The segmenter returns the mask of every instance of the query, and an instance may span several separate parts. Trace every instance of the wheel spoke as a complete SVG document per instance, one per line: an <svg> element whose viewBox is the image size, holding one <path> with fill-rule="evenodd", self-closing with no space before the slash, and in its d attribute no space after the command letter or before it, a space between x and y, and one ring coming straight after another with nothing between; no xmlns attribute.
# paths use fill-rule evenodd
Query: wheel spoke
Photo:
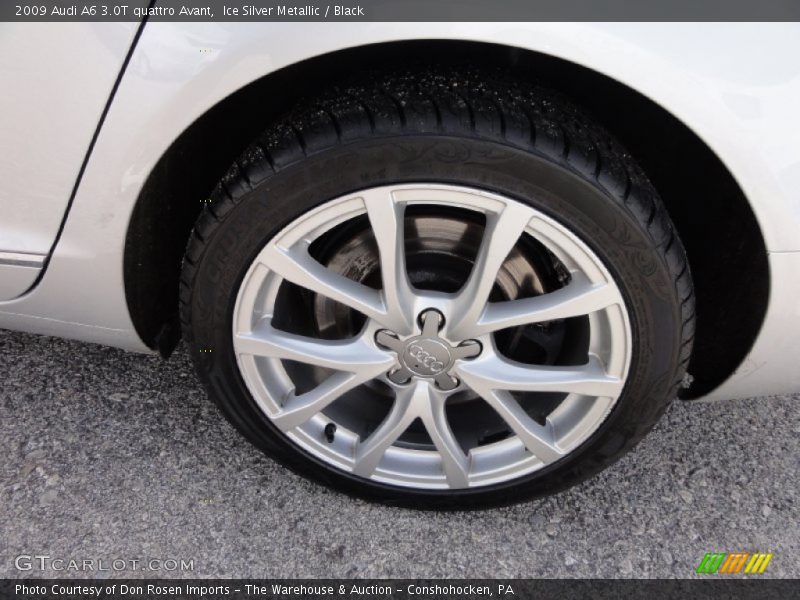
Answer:
<svg viewBox="0 0 800 600"><path fill-rule="evenodd" d="M421 416L422 421L441 458L442 466L450 488L463 488L468 487L469 479L469 460L456 440L447 420L445 408L445 397L436 393L432 388L428 387L429 398L425 410Z"/></svg>
<svg viewBox="0 0 800 600"><path fill-rule="evenodd" d="M451 335L458 338L469 337L465 332L470 325L474 325L485 307L501 266L525 229L533 214L531 209L519 203L508 203L501 213L488 218L481 245L469 278L467 282L459 293L454 309L453 322L449 329Z"/></svg>
<svg viewBox="0 0 800 600"><path fill-rule="evenodd" d="M484 399L500 416L520 439L527 449L546 464L553 462L561 458L565 454L556 446L554 434L549 422L544 426L538 423L527 414L509 392L501 390L490 390L481 395Z"/></svg>
<svg viewBox="0 0 800 600"><path fill-rule="evenodd" d="M396 398L390 411L381 424L375 431L358 445L356 449L353 472L363 477L370 477L377 467L386 451L408 427L416 419L416 414L411 408L416 387L398 390Z"/></svg>
<svg viewBox="0 0 800 600"><path fill-rule="evenodd" d="M345 393L364 382L364 378L353 373L337 372L326 379L315 388L298 396L291 394L285 402L280 413L272 419L275 425L283 431L288 431L304 423L323 410L330 404Z"/></svg>
<svg viewBox="0 0 800 600"><path fill-rule="evenodd" d="M391 410L379 427L356 448L353 472L360 476L371 477L385 453L415 419L420 418L436 448L441 459L443 471L451 488L463 488L468 486L469 460L457 442L447 421L445 410L445 394L434 392L427 383L417 382L414 386L399 390Z"/></svg>
<svg viewBox="0 0 800 600"><path fill-rule="evenodd" d="M287 280L297 285L339 302L380 322L386 322L387 313L379 292L330 270L313 258L308 252L308 243L301 242L291 249L287 250L273 244L268 247L259 259L265 266ZM387 327L395 324L387 323Z"/></svg>
<svg viewBox="0 0 800 600"><path fill-rule="evenodd" d="M391 194L384 191L363 193L363 197L368 217L378 246L382 279L383 293L387 311L396 323L395 330L402 335L410 334L413 327L413 319L408 309L412 304L413 297L407 272L405 255L404 220L404 204L395 202ZM404 329L397 328L398 323L404 323Z"/></svg>
<svg viewBox="0 0 800 600"><path fill-rule="evenodd" d="M605 283L593 284L582 274L575 272L572 276L572 280L563 288L539 296L502 302L489 303L475 326L469 329L469 335L475 337L510 327L584 315L621 303L621 298L615 286Z"/></svg>
<svg viewBox="0 0 800 600"><path fill-rule="evenodd" d="M601 361L592 354L588 363L580 366L563 366L529 365L508 360L496 354L492 356L470 362L464 362L456 366L456 371L467 385L483 396L491 390L502 390L575 393L598 397L617 397L621 391L623 383L620 379L607 375Z"/></svg>
<svg viewBox="0 0 800 600"><path fill-rule="evenodd" d="M323 340L280 331L265 322L251 332L236 334L235 339L235 348L238 353L297 361L303 363L331 369L374 376L389 368L395 360L387 354L372 347L361 337L348 340Z"/></svg>

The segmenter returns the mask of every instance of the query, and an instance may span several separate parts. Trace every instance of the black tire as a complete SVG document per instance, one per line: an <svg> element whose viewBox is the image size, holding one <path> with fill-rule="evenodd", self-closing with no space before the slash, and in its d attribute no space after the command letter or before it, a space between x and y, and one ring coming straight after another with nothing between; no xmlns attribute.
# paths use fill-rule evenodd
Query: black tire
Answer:
<svg viewBox="0 0 800 600"><path fill-rule="evenodd" d="M605 468L634 446L655 424L676 394L690 356L694 329L694 302L692 282L684 249L654 188L627 152L602 128L564 98L548 90L469 69L455 75L432 72L383 75L329 93L297 109L270 128L240 157L216 188L189 241L181 278L181 313L183 333L201 379L228 419L259 448L294 471L347 493L374 500L420 508L472 508L511 503L564 489ZM605 423L578 449L553 465L514 481L486 487L442 492L409 490L362 479L330 467L290 443L257 408L240 375L232 348L232 312L239 285L254 256L277 231L306 211L327 200L369 186L413 181L456 183L489 190L526 202L559 220L582 238L605 263L620 287L629 310L635 350L625 391Z"/></svg>

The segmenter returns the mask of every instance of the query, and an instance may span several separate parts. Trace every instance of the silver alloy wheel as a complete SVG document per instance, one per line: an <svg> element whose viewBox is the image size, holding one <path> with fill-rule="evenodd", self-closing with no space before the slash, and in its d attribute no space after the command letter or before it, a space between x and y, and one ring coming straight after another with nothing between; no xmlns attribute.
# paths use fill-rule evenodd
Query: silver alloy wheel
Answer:
<svg viewBox="0 0 800 600"><path fill-rule="evenodd" d="M551 218L518 201L476 189L451 185L406 184L365 189L327 202L290 223L261 250L244 277L235 304L233 319L234 348L243 380L262 412L297 446L335 468L383 483L422 489L452 489L490 485L519 478L559 460L577 448L600 427L619 398L627 376L633 346L627 311L617 285L597 256L570 231ZM414 205L450 207L483 213L486 225L478 253L466 284L456 294L423 290L412 287L406 269L404 221L405 208ZM519 363L500 354L493 334L505 328L583 316L588 317L589 337L586 364L560 366ZM279 289L284 280L340 303L366 316L361 332L349 339L323 339L288 333L273 326ZM544 245L569 272L568 282L561 288L541 295L499 302L488 300L501 266L522 235L527 235ZM313 242L337 226L366 214L378 248L382 287L379 291L328 269L308 253ZM464 449L454 436L445 406L448 400L465 391L478 395L502 418L509 430L508 438ZM393 391L394 399L382 422L364 438L325 412L338 398L364 384L377 381ZM531 417L514 397L515 392L563 392L564 398L542 423ZM298 394L284 360L315 366L331 372L319 385ZM432 449L422 449L397 441L415 420L421 421L432 443Z"/></svg>

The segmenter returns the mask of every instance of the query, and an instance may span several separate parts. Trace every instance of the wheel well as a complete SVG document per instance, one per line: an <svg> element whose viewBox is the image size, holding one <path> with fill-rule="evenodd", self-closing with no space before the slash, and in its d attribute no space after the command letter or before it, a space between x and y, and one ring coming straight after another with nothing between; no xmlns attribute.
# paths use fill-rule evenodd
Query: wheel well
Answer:
<svg viewBox="0 0 800 600"><path fill-rule="evenodd" d="M137 332L148 345L168 356L180 338L177 314L180 264L191 229L214 185L254 137L298 101L360 72L395 65L428 64L432 55L441 63L477 64L502 68L516 77L534 79L573 98L618 137L640 163L659 192L687 250L696 290L697 326L694 349L688 369L695 381L685 397L699 397L721 383L737 368L752 345L763 321L768 299L769 275L765 244L749 204L736 181L710 148L682 123L657 104L623 84L573 63L530 51L483 43L432 40L397 42L359 47L312 58L276 71L231 94L195 121L167 150L149 176L134 209L126 241L124 267L127 303Z"/></svg>

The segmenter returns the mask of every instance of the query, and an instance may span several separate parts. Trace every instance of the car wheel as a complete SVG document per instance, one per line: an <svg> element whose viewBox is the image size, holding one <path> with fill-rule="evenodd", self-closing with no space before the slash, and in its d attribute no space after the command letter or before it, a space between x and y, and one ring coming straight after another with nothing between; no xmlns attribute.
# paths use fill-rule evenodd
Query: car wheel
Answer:
<svg viewBox="0 0 800 600"><path fill-rule="evenodd" d="M573 105L553 92L475 70L456 73L394 73L334 90L286 115L248 148L217 187L189 242L182 275L181 312L184 334L201 379L228 419L262 450L299 473L355 495L415 507L479 507L506 503L559 490L582 480L613 462L650 430L674 396L691 353L694 314L691 278L682 246L653 187L631 157L611 136Z"/></svg>

